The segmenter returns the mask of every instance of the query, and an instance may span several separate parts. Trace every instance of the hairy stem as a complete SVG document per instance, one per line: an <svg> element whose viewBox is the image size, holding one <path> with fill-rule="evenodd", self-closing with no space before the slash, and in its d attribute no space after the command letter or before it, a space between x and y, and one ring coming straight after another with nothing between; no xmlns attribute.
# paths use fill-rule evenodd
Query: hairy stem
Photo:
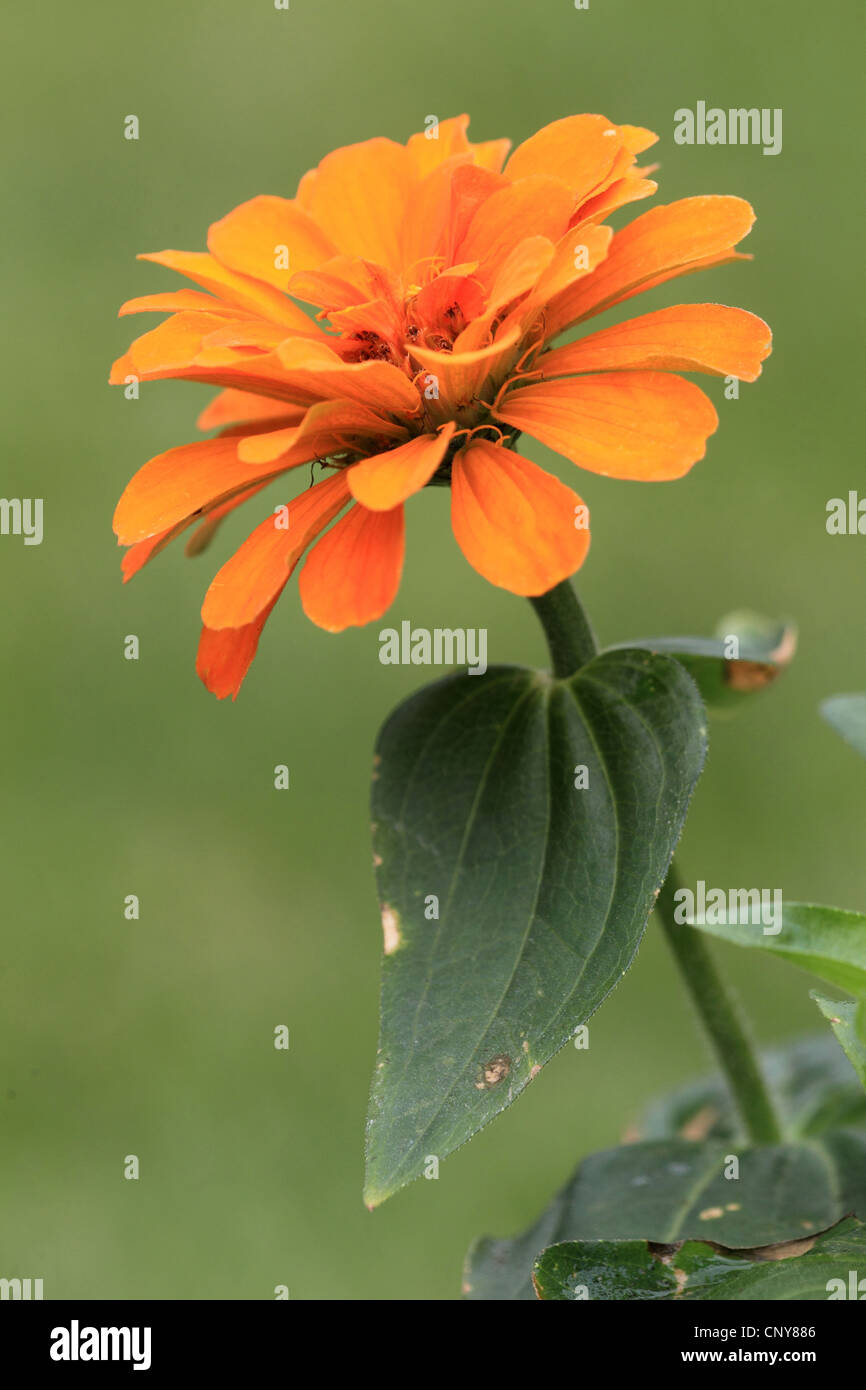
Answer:
<svg viewBox="0 0 866 1390"><path fill-rule="evenodd" d="M755 1143L780 1143L783 1137L783 1129L737 1000L719 973L706 941L698 929L688 924L679 924L674 919L675 894L680 884L673 864L657 901L656 911L682 976L708 1036L721 1069L725 1076L747 1135Z"/></svg>
<svg viewBox="0 0 866 1390"><path fill-rule="evenodd" d="M553 666L553 674L559 678L568 678L598 653L598 645L584 609L570 580L565 580L545 594L530 599L542 625L547 641Z"/></svg>

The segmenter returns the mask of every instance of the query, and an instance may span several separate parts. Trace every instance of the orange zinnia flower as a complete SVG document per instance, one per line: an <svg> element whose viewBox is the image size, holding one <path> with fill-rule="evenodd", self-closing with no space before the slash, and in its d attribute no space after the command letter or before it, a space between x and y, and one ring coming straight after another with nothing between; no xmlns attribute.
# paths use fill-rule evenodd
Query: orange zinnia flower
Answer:
<svg viewBox="0 0 866 1390"><path fill-rule="evenodd" d="M379 138L334 151L302 179L295 197L256 196L210 227L207 253L167 251L145 256L202 286L131 300L119 312L169 311L172 317L137 339L113 367L111 382L177 377L223 387L197 423L217 436L171 449L143 466L124 492L114 517L127 579L179 532L200 520L187 549L196 552L206 544L223 516L281 474L317 459L331 470L288 507L266 517L217 574L205 596L197 672L217 696L237 695L272 607L305 551L312 546L298 581L303 608L313 621L331 632L377 619L394 600L404 562L404 501L427 484L450 484L453 532L468 561L487 579L519 595L541 595L579 568L590 544L583 503L570 488L512 450L523 430L590 472L631 480L680 478L701 456L718 420L710 400L678 370L755 380L771 343L765 322L741 310L708 303L663 309L553 348L548 343L563 331L675 276L742 257L734 249L755 220L749 204L735 197L695 197L652 209L615 234L602 221L615 208L656 191L635 160L658 137L590 114L554 121L508 154L509 141L470 144L465 116L399 144ZM317 307L316 321L296 301Z"/></svg>

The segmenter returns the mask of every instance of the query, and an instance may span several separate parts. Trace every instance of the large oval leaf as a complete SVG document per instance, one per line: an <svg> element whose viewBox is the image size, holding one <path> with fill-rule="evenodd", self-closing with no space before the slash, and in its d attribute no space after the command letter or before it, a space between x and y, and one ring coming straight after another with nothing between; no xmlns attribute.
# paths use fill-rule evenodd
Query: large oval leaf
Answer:
<svg viewBox="0 0 866 1390"><path fill-rule="evenodd" d="M662 1300L693 1301L825 1301L829 1299L862 1299L858 1275L866 1263L866 1226L854 1219L847 1219L815 1238L769 1248L759 1258L697 1242L688 1242L676 1250L654 1249L645 1242L560 1243L543 1252L532 1271L538 1299L578 1302L590 1299L609 1301Z"/></svg>
<svg viewBox="0 0 866 1390"><path fill-rule="evenodd" d="M541 1067L594 1011L629 967L668 867L705 754L705 715L696 687L676 660L644 651L619 649L598 656L567 681L519 668L491 668L485 676L457 675L425 689L394 712L380 735L372 800L375 860L385 936L380 1044L369 1114L366 1201L372 1207L421 1173L429 1155L442 1159L513 1101Z"/></svg>

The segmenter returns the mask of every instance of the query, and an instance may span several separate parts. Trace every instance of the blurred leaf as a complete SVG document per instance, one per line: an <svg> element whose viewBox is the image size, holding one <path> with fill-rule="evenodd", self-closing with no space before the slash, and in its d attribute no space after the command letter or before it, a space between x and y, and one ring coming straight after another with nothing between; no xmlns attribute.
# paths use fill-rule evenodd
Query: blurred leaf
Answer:
<svg viewBox="0 0 866 1390"><path fill-rule="evenodd" d="M589 1299L615 1300L826 1301L828 1297L860 1299L858 1272L866 1261L866 1226L851 1217L811 1240L794 1242L746 1255L742 1252L701 1242L689 1242L674 1251L652 1249L645 1241L562 1243L545 1250L534 1265L533 1278L539 1299L566 1301Z"/></svg>
<svg viewBox="0 0 866 1390"><path fill-rule="evenodd" d="M825 1017L830 1023L834 1034L866 1088L866 1047L858 1031L857 1017L864 1007L862 1001L837 1001L828 999L814 991L810 991L811 996Z"/></svg>
<svg viewBox="0 0 866 1390"><path fill-rule="evenodd" d="M866 1097L847 1058L830 1035L823 1032L761 1052L761 1067L786 1120L786 1130L793 1138L818 1135L830 1128L853 1127L866 1129ZM741 1137L739 1120L724 1078L717 1075L684 1085L650 1103L637 1126L641 1139L681 1136L685 1138L715 1140L736 1140Z"/></svg>
<svg viewBox="0 0 866 1390"><path fill-rule="evenodd" d="M829 697L819 707L823 718L857 751L866 758L866 692Z"/></svg>
<svg viewBox="0 0 866 1390"><path fill-rule="evenodd" d="M715 638L685 637L665 637L638 639L627 644L673 655L684 665L698 685L705 703L712 712L732 712L741 705L743 696L762 689L778 677L795 655L798 632L793 624L764 618L746 611L731 613L718 624ZM729 654L734 650L731 639L736 639L736 658Z"/></svg>
<svg viewBox="0 0 866 1390"><path fill-rule="evenodd" d="M567 681L519 668L493 668L482 678L457 674L419 692L392 715L380 735L372 801L377 879L385 933L381 1034L368 1123L367 1204L376 1205L422 1172L428 1156L445 1157L504 1109L607 996L631 963L670 861L705 754L705 715L695 686L675 660L641 651L625 650L599 655Z"/></svg>
<svg viewBox="0 0 866 1390"><path fill-rule="evenodd" d="M722 924L694 922L696 929L736 946L760 949L795 964L824 980L854 994L866 993L866 914L812 904L790 903L783 906L781 929L776 935L765 935L761 924L734 923Z"/></svg>
<svg viewBox="0 0 866 1390"><path fill-rule="evenodd" d="M854 1211L866 1217L866 1130L831 1131L809 1142L757 1147L670 1139L637 1143L598 1153L584 1160L570 1181L534 1225L522 1235L510 1240L481 1239L470 1251L465 1269L464 1293L474 1300L525 1300L533 1297L530 1273L537 1250L561 1240L644 1239L663 1244L702 1237L741 1247L753 1247L801 1237L807 1232L824 1229Z"/></svg>

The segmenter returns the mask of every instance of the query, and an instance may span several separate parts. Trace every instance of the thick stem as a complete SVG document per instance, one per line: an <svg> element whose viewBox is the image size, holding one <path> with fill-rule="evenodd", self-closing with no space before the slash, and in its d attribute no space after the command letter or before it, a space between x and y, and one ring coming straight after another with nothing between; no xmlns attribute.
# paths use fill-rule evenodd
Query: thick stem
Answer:
<svg viewBox="0 0 866 1390"><path fill-rule="evenodd" d="M673 864L657 901L656 910L669 944L728 1083L747 1135L755 1143L780 1143L783 1137L783 1128L763 1075L738 1002L720 976L705 939L698 929L688 924L678 924L674 917L674 896L679 884Z"/></svg>
<svg viewBox="0 0 866 1390"><path fill-rule="evenodd" d="M554 676L567 679L597 654L598 646L587 616L570 581L565 580L545 594L530 599L543 627L551 656Z"/></svg>

